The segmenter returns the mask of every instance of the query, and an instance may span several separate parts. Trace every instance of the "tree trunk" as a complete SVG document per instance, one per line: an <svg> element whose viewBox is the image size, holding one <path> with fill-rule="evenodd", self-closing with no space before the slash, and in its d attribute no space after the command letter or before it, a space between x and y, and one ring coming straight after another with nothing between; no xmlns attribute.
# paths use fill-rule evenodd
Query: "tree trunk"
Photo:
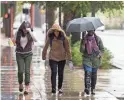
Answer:
<svg viewBox="0 0 124 100"><path fill-rule="evenodd" d="M91 1L91 16L94 17L95 17L95 11L96 1Z"/></svg>
<svg viewBox="0 0 124 100"><path fill-rule="evenodd" d="M72 14L71 12L64 12L64 20L63 25L63 29L66 30L66 27L69 21L72 20L73 15Z"/></svg>
<svg viewBox="0 0 124 100"><path fill-rule="evenodd" d="M47 6L51 4L47 4L52 2L46 2L46 24L48 24L48 28L47 26L48 29L51 28L51 27L53 24L55 20L55 12L56 8L48 7L50 6Z"/></svg>
<svg viewBox="0 0 124 100"><path fill-rule="evenodd" d="M59 24L62 28L61 19L61 1L59 4Z"/></svg>

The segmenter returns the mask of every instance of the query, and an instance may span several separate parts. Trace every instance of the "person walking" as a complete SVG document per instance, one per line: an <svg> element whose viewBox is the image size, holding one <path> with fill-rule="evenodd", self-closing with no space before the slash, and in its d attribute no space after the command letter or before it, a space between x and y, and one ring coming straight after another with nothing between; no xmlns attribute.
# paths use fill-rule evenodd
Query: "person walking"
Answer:
<svg viewBox="0 0 124 100"><path fill-rule="evenodd" d="M67 60L69 60L71 63L72 58L71 53L70 45L66 35L64 31L58 24L53 24L51 28L48 30L47 35L47 40L42 52L42 59L44 60L46 59L47 51L47 50L50 45L49 58L49 63L51 70L51 78L52 94L55 94L56 92L56 81L57 71L58 73L58 93L61 94L63 93L62 88L63 79L64 69L66 61Z"/></svg>
<svg viewBox="0 0 124 100"><path fill-rule="evenodd" d="M84 77L85 87L84 92L87 96L88 95L90 94L90 87L91 89L91 94L93 95L95 95L95 88L97 80L97 71L101 64L101 59L103 55L104 51L104 47L102 41L100 37L96 35L94 30L90 30L86 32L88 32L85 36L84 34L83 37L81 41L80 48L80 52L83 53L83 67L85 72ZM85 32L83 33L85 34Z"/></svg>
<svg viewBox="0 0 124 100"><path fill-rule="evenodd" d="M33 53L32 52L32 45L34 41L37 42L36 38L34 36L30 30L27 30L27 28L29 28L26 23L25 20L20 26L16 34L15 35L16 54L16 59L18 67L18 77L19 87L19 91L22 92L23 90L23 74L25 71L25 89L24 94L28 94L29 92L30 75L30 69L32 58Z"/></svg>

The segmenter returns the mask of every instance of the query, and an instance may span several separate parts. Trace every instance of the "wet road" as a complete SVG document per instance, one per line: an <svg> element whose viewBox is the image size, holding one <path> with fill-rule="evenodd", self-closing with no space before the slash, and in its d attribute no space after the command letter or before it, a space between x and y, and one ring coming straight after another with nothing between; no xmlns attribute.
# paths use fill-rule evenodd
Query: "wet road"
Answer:
<svg viewBox="0 0 124 100"><path fill-rule="evenodd" d="M123 46L124 40L124 30L106 30L103 32L98 31L96 32L97 34L98 35L102 38L104 46L108 48L112 53L114 57L112 60L113 65L114 65L124 70L124 44Z"/></svg>
<svg viewBox="0 0 124 100"><path fill-rule="evenodd" d="M120 93L118 91L123 90L124 86L124 84L123 77L119 77L122 76L124 76L124 73L119 70L99 70L98 77L98 82L95 96L85 97L83 96L82 92L84 88L84 83L83 81L84 73L82 69L76 69L73 71L69 70L67 65L65 71L63 87L64 93L62 96L52 96L51 93L50 73L50 71L49 66L45 66L44 63L45 62L41 60L41 56L42 48L40 47L35 46L33 50L34 53L33 58L31 69L31 77L30 94L26 96L23 95L18 92L17 72L17 65L15 59L15 52L14 48L6 47L2 47L1 50L2 53L1 62L1 100L117 100L113 94L112 93L113 91L117 93L114 94ZM124 91L122 91L121 95L123 92ZM122 97L124 95L120 96Z"/></svg>

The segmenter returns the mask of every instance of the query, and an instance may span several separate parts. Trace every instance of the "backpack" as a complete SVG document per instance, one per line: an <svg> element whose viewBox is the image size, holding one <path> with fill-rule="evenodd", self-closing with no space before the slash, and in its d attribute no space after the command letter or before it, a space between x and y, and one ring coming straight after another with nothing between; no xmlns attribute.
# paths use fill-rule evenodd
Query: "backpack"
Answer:
<svg viewBox="0 0 124 100"><path fill-rule="evenodd" d="M65 37L63 36L59 39L63 41L63 46L65 49L65 44L64 43ZM50 47L52 47L52 43L53 37L50 37Z"/></svg>

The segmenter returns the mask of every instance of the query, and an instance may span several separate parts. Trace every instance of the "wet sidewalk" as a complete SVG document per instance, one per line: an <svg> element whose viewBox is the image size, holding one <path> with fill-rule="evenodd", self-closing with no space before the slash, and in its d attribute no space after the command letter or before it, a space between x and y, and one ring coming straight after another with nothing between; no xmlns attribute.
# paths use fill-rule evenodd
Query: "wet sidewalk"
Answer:
<svg viewBox="0 0 124 100"><path fill-rule="evenodd" d="M35 46L33 50L34 56L33 54L33 59L31 69L31 80L30 91L29 95L25 96L24 95L19 93L18 89L17 74L17 66L15 58L15 48L13 47L2 46L1 49L1 100L119 100L115 97L124 97L124 81L122 80L124 75L124 72L121 70L99 70L98 75L98 81L96 91L96 96L84 97L82 92L84 88L84 83L83 81L84 73L82 69L76 69L72 71L66 66L64 78L63 88L64 94L61 96L57 96L59 95L53 96L51 95L51 91L50 74L51 74L49 66L45 66L45 62L41 59L42 57L41 55L42 49L41 47Z"/></svg>

